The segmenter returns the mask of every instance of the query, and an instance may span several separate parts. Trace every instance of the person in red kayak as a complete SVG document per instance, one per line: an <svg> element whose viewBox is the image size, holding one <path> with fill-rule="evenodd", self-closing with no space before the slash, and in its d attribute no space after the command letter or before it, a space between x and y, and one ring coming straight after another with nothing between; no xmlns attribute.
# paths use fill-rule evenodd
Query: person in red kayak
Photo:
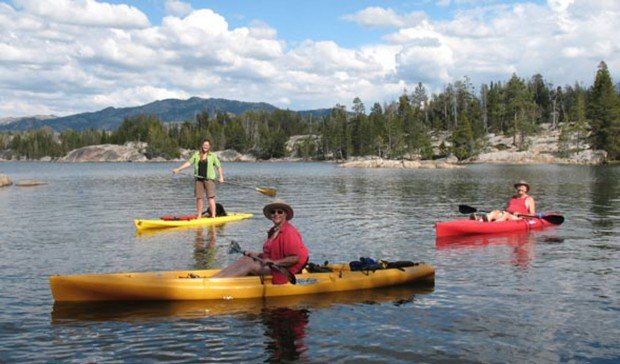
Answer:
<svg viewBox="0 0 620 364"><path fill-rule="evenodd" d="M262 209L265 216L275 224L269 229L267 239L264 244L262 252L245 252L243 257L211 277L213 278L232 277L251 275L272 275L272 284L278 284L288 283L287 277L270 264L285 268L293 274L300 272L308 260L308 251L302 240L301 235L295 227L288 222L294 217L294 211L291 206L282 201L277 201L266 206ZM257 261L251 257L261 258L262 262Z"/></svg>
<svg viewBox="0 0 620 364"><path fill-rule="evenodd" d="M203 139L201 143L201 148L192 155L189 160L177 168L173 168L172 172L176 174L186 168L193 166L195 181L195 190L197 214L197 218L201 218L203 206L203 195L207 194L209 209L211 217L216 217L215 184L216 174L216 168L217 170L218 183L223 183L224 179L222 167L217 155L210 151L211 144L209 139Z"/></svg>
<svg viewBox="0 0 620 364"><path fill-rule="evenodd" d="M525 181L522 180L514 184L517 193L510 199L505 210L495 210L481 217L483 221L508 221L521 219L520 215L535 215L536 213L535 202L533 198L528 195L530 188L529 184ZM477 215L473 215L472 219L480 219Z"/></svg>

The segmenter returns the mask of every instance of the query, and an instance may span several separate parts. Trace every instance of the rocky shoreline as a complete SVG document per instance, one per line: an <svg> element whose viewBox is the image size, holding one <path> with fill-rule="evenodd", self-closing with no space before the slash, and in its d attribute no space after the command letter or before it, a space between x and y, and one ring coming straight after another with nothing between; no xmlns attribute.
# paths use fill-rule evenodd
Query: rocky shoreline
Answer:
<svg viewBox="0 0 620 364"><path fill-rule="evenodd" d="M461 168L467 164L556 164L597 165L605 163L607 159L607 152L600 150L593 150L586 144L577 146L576 151L566 155L560 153L559 142L560 131L551 129L547 124L539 135L528 138L529 147L525 151L519 150L512 145L512 138L491 134L487 135L487 142L483 152L467 160L459 161L453 156L435 160L424 160L417 158L393 160L373 156L357 157L342 161L334 161L344 168L425 168L444 169ZM147 143L130 142L123 145L106 144L89 146L73 150L63 157L59 158L44 157L37 161L60 162L168 162L172 161L181 162L188 159L193 150L181 150L181 158L170 160L162 158L147 159L146 153ZM222 162L258 162L254 156L242 154L234 150L215 151ZM264 161L267 162L290 161L305 161L295 155L295 143L287 143L289 156L281 159ZM440 144L449 145L448 137L444 136L435 138L433 145L438 151ZM0 161L7 161L2 156L0 152Z"/></svg>

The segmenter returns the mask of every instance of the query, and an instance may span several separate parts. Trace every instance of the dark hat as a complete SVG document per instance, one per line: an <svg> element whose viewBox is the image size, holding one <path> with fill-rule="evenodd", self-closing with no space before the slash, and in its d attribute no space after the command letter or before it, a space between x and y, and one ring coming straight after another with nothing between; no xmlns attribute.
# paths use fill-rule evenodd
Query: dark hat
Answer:
<svg viewBox="0 0 620 364"><path fill-rule="evenodd" d="M529 184L525 181L523 180L521 180L513 185L515 186L513 187L518 188L518 186L522 185L526 186L527 190L528 193L530 189L530 188Z"/></svg>
<svg viewBox="0 0 620 364"><path fill-rule="evenodd" d="M276 200L276 201L267 205L263 208L263 212L265 216L269 219L271 219L271 215L274 210L279 209L286 211L286 218L287 220L291 220L294 216L294 212L291 206L288 205L288 204L281 200Z"/></svg>

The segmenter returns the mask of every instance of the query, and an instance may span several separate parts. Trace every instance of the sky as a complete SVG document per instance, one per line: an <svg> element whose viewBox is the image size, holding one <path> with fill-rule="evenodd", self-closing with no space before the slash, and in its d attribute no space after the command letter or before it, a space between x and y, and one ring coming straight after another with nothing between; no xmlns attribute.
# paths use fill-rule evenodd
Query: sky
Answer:
<svg viewBox="0 0 620 364"><path fill-rule="evenodd" d="M169 0L0 0L0 118L40 115L62 116L100 110L107 107L129 107L169 98L187 99L193 96L268 103L293 110L330 108L338 104L350 107L354 98L359 97L369 110L373 104L395 101L406 89L410 93L420 81L430 93L439 93L447 84L469 79L477 91L482 83L505 82L514 74L524 79L540 73L553 87L579 84L589 87L592 83L599 63L605 60L615 83L620 79L620 38L615 34L620 26L620 0L411 0L407 1L335 0L284 1L216 0L191 1Z"/></svg>

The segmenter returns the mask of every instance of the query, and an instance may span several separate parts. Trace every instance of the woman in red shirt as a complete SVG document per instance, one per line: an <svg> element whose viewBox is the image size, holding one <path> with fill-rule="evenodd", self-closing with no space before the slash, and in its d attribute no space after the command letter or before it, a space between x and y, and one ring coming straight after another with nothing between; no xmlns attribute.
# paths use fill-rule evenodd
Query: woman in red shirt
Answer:
<svg viewBox="0 0 620 364"><path fill-rule="evenodd" d="M308 261L308 252L297 229L289 221L294 217L294 210L286 203L280 201L266 205L263 210L264 215L274 223L268 232L268 237L263 246L263 252L245 252L244 256L231 265L223 269L212 277L231 277L251 275L272 275L272 284L278 284L288 283L287 277L275 268L269 267L273 264L285 268L294 274L299 272ZM262 262L257 261L251 257L261 258Z"/></svg>

